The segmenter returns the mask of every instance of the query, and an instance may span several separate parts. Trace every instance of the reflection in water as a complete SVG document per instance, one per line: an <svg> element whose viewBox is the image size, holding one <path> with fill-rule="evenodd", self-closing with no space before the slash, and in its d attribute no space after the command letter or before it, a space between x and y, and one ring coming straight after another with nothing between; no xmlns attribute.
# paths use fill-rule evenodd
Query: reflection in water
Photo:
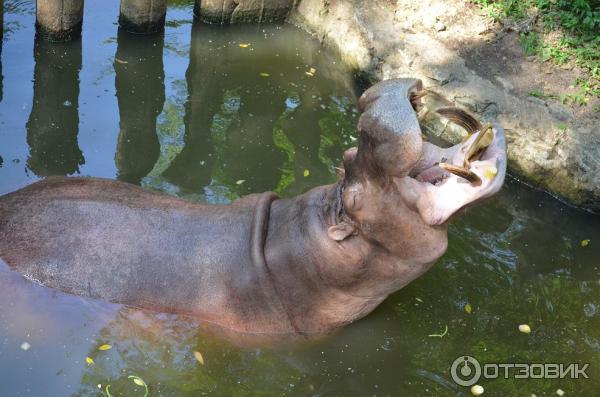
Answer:
<svg viewBox="0 0 600 397"><path fill-rule="evenodd" d="M30 149L29 157L27 162L29 169L39 176L58 175L66 175L76 173L85 160L79 147L77 138L79 121L78 108L79 86L79 72L81 68L81 39L63 43L51 43L36 35L34 50L35 67L34 76L34 89L32 110L27 125L27 139Z"/></svg>
<svg viewBox="0 0 600 397"><path fill-rule="evenodd" d="M116 93L118 100L120 120L120 131L115 159L118 170L118 179L129 182L139 184L142 178L150 172L159 156L160 146L156 132L156 119L162 110L165 98L164 91L163 48L164 37L162 33L149 36L130 34L119 28L117 40L118 45L114 63Z"/></svg>
<svg viewBox="0 0 600 397"><path fill-rule="evenodd" d="M316 180L325 183L331 182L333 163L324 152L333 150L333 158L338 158L348 141L356 120L352 101L338 98L352 98L354 89L350 73L344 66L338 65L329 53L321 52L318 43L311 40L293 42L288 32L276 26L250 29L241 27L222 28L195 22L192 29L189 67L186 74L188 97L185 107L185 134L183 147L162 175L165 179L183 189L197 193L208 187L221 198L234 199L246 193L273 190L285 195L299 193L314 185Z"/></svg>

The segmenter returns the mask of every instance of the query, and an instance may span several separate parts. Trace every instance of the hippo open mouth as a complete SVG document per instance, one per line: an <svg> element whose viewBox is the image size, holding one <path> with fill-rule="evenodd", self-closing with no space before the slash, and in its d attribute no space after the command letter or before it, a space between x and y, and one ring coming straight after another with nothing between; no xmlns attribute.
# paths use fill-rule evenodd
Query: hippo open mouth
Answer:
<svg viewBox="0 0 600 397"><path fill-rule="evenodd" d="M400 79L383 82L366 91L360 98L359 104L363 112L358 127L361 133L358 149L345 157L345 164L352 157L352 166L346 166L346 172L356 179L356 174L364 175L366 179L393 179L407 204L415 206L426 224L439 225L446 222L459 209L493 195L502 187L506 171L506 145L504 131L499 125L483 124L468 113L455 107L444 107L433 110L438 115L464 128L468 135L460 144L445 149L423 140L417 112L421 106L421 99L425 94L420 80Z"/></svg>

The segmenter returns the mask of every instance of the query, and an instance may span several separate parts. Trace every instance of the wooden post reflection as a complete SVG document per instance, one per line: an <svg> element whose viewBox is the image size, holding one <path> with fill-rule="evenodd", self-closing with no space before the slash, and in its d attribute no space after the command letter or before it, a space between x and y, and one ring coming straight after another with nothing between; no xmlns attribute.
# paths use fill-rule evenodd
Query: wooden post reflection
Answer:
<svg viewBox="0 0 600 397"><path fill-rule="evenodd" d="M156 132L158 116L161 112L164 105L165 97L163 58L163 49L164 37L162 33L150 36L141 36L130 34L119 28L117 41L118 45L114 63L114 67L116 75L115 82L120 118L120 129L115 160L118 171L118 179L138 184L152 169L160 154L160 144Z"/></svg>
<svg viewBox="0 0 600 397"><path fill-rule="evenodd" d="M29 157L27 162L29 169L39 176L72 174L79 171L79 166L84 163L84 157L79 147L77 138L79 121L78 108L79 86L79 72L81 68L81 40L61 43L50 43L38 35L35 39L34 52L35 65L34 74L33 105L27 125L27 139L30 149Z"/></svg>

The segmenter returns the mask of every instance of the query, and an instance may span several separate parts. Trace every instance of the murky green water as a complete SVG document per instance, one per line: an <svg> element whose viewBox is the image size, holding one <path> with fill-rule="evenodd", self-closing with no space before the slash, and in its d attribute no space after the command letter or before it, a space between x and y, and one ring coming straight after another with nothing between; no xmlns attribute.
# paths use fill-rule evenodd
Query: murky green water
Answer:
<svg viewBox="0 0 600 397"><path fill-rule="evenodd" d="M468 353L483 362L589 363L587 379L503 379L479 381L488 396L554 396L558 388L570 396L600 393L600 218L564 206L547 196L510 181L493 201L469 211L451 225L449 251L429 273L385 301L373 314L326 340L298 347L242 349L198 330L198 323L182 317L140 311L68 295L33 285L3 267L0 271L0 396L106 396L106 384L114 396L144 396L144 391L127 376L141 376L149 386L150 396L246 395L343 396L442 396L469 395L468 389L455 386L449 370L454 359ZM121 179L190 199L218 203L229 201L247 193L274 190L286 197L334 180L333 169L343 149L352 145L357 117L356 94L351 73L308 36L291 27L232 27L224 29L192 24L191 5L169 7L166 35L150 38L117 33L118 4L116 0L87 2L82 42L52 45L34 40L32 1L5 0L5 35L2 52L2 91L0 108L0 195L48 175L87 175ZM524 323L531 325L531 335L521 334L516 327ZM206 365L197 364L192 352L202 352ZM101 344L111 344L112 350L98 351ZM32 347L22 350L25 341Z"/></svg>

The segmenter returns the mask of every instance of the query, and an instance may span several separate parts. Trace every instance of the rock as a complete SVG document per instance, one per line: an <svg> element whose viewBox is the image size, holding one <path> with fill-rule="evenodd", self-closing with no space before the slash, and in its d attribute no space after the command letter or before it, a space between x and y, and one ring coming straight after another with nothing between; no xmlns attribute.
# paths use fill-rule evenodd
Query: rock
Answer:
<svg viewBox="0 0 600 397"><path fill-rule="evenodd" d="M429 14L425 14L423 18L423 25L427 28L434 28L437 21L437 17L435 15L431 14L427 13Z"/></svg>
<svg viewBox="0 0 600 397"><path fill-rule="evenodd" d="M509 169L512 174L569 202L591 211L600 213L600 135L598 120L593 117L577 118L564 107L533 100L526 94L517 94L509 81L498 78L496 83L482 78L466 66L464 59L438 39L432 29L407 30L402 27L410 22L411 15L421 16L422 24L434 27L438 21L435 15L442 15L437 10L445 10L444 15L450 15L452 4L441 0L431 0L424 2L400 0L395 4L381 1L350 2L339 0L301 0L291 11L288 21L315 34L325 44L337 48L343 60L356 69L372 83L380 79L411 76L423 79L427 89L432 89L452 103L465 107L481 119L498 122L505 128L507 134ZM424 127L431 133L453 142L461 140L461 131L455 131L441 119L429 118ZM484 25L483 17L473 14L462 17L473 26ZM559 129L559 125L568 125L567 131Z"/></svg>

